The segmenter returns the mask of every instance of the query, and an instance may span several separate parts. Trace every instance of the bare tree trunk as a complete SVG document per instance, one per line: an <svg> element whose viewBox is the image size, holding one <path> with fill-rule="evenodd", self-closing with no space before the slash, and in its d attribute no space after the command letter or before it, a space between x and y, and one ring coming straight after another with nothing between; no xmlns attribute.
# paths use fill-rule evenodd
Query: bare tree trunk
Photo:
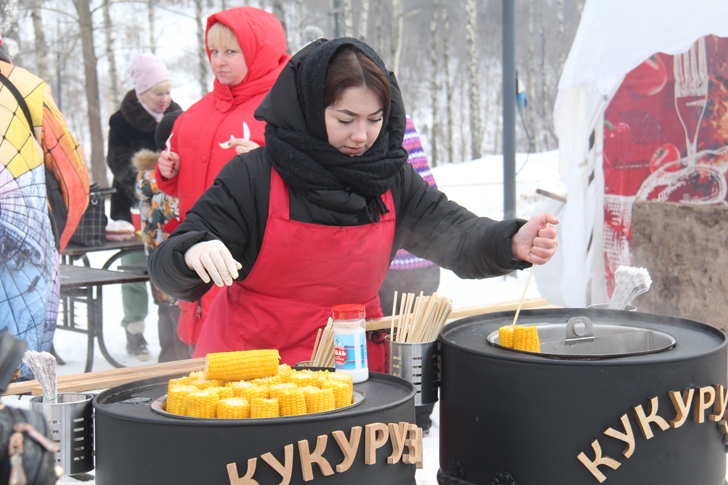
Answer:
<svg viewBox="0 0 728 485"><path fill-rule="evenodd" d="M342 29L341 20L341 0L332 0L332 7L334 26L334 38L341 37Z"/></svg>
<svg viewBox="0 0 728 485"><path fill-rule="evenodd" d="M583 15L583 11L585 4L586 0L577 0L577 6L580 16Z"/></svg>
<svg viewBox="0 0 728 485"><path fill-rule="evenodd" d="M383 31L383 0L377 0L378 2L376 25L378 44L377 52L384 61L384 49L385 45Z"/></svg>
<svg viewBox="0 0 728 485"><path fill-rule="evenodd" d="M343 18L343 23L344 27L343 34L344 37L353 37L354 33L353 16L353 11L352 0L343 0L343 6L342 4L343 12L342 16Z"/></svg>
<svg viewBox="0 0 728 485"><path fill-rule="evenodd" d="M541 114L544 126L543 133L544 149L549 150L551 147L552 132L551 123L552 116L549 92L549 76L546 45L546 34L543 19L540 26L541 41L541 69L542 81L541 85L542 91L542 114Z"/></svg>
<svg viewBox="0 0 728 485"><path fill-rule="evenodd" d="M104 158L104 142L100 114L100 104L97 67L97 59L95 53L93 34L93 26L90 8L89 0L73 0L79 16L80 31L84 63L86 86L87 111L91 140L91 174L93 181L98 183L102 186L108 186L108 181L106 177L106 166Z"/></svg>
<svg viewBox="0 0 728 485"><path fill-rule="evenodd" d="M361 10L359 26L359 39L365 43L367 38L368 20L369 12L370 0L362 0L361 5Z"/></svg>
<svg viewBox="0 0 728 485"><path fill-rule="evenodd" d="M476 159L481 158L482 152L481 148L482 142L483 123L481 110L479 64L477 40L477 13L475 0L466 0L465 4L467 21L466 32L466 40L468 48L468 67L470 91L469 93L470 103L471 154L472 159Z"/></svg>
<svg viewBox="0 0 728 485"><path fill-rule="evenodd" d="M442 2L443 39L443 57L445 92L446 92L447 124L448 163L454 163L455 158L454 153L453 118L452 112L453 94L453 88L451 84L450 69L449 43L450 33L450 26L448 8L448 2Z"/></svg>
<svg viewBox="0 0 728 485"><path fill-rule="evenodd" d="M527 97L532 103L535 108L537 78L537 74L535 48L536 39L535 28L535 15L534 6L535 2L528 2L528 54L526 62L527 70ZM540 142L537 136L536 116L530 116L528 124L530 133L532 133L534 138L534 150L539 151Z"/></svg>
<svg viewBox="0 0 728 485"><path fill-rule="evenodd" d="M282 25L284 32L285 38L288 39L287 23L286 20L285 11L281 0L273 0L273 13L275 17L279 20Z"/></svg>
<svg viewBox="0 0 728 485"><path fill-rule="evenodd" d="M208 63L205 42L205 30L206 20L203 16L203 12L204 0L194 0L195 6L195 17L197 28L198 52L198 79L200 86L200 91L201 97L206 95L208 91L207 83Z"/></svg>
<svg viewBox="0 0 728 485"><path fill-rule="evenodd" d="M565 31L564 0L557 0L557 12L558 34L558 41L559 63L557 72L559 76L563 69L566 57L566 49L564 43Z"/></svg>
<svg viewBox="0 0 728 485"><path fill-rule="evenodd" d="M393 16L391 42L392 42L392 54L391 69L397 76L399 69L400 59L402 47L403 29L403 21L404 17L403 12L403 0L392 0L393 10Z"/></svg>
<svg viewBox="0 0 728 485"><path fill-rule="evenodd" d="M114 107L120 106L120 97L117 68L115 59L113 31L111 17L110 0L104 0L103 8L104 24L106 48L106 56L108 61L112 103Z"/></svg>
<svg viewBox="0 0 728 485"><path fill-rule="evenodd" d="M3 10L4 18L0 18L0 22L4 25L2 34L5 40L11 39L16 41L18 52L16 53L8 49L8 54L11 56L14 64L21 67L28 67L26 62L24 62L24 57L20 53L24 52L20 37L19 8L19 0L6 0ZM6 49L8 47L6 42Z"/></svg>
<svg viewBox="0 0 728 485"><path fill-rule="evenodd" d="M430 27L431 40L430 45L430 61L432 69L431 79L432 99L432 126L430 139L431 149L431 153L430 162L433 167L438 166L439 161L438 156L438 144L437 140L440 129L439 124L438 99L439 87L438 78L439 72L438 68L437 35L437 21L439 10L439 0L433 0L433 6Z"/></svg>
<svg viewBox="0 0 728 485"><path fill-rule="evenodd" d="M37 75L46 82L50 82L50 76L48 64L48 48L45 37L45 32L43 27L41 9L42 0L31 0L31 16L33 25L35 41L35 48L37 71Z"/></svg>
<svg viewBox="0 0 728 485"><path fill-rule="evenodd" d="M155 6L156 0L147 0L148 15L149 29L149 42L150 50L154 55L156 52L156 41L155 18Z"/></svg>
<svg viewBox="0 0 728 485"><path fill-rule="evenodd" d="M303 33L306 26L304 17L303 0L296 0L296 8L298 19L298 45L299 51L303 47L305 42Z"/></svg>

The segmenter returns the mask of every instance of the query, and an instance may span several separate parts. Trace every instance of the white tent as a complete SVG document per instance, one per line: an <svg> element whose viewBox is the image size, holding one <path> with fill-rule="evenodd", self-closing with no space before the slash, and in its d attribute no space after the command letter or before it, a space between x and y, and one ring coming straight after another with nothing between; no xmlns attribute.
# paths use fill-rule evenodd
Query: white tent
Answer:
<svg viewBox="0 0 728 485"><path fill-rule="evenodd" d="M568 200L562 222L560 247L565 254L561 279L561 294L565 305L575 307L608 301L604 272L604 236L603 232L604 176L602 168L602 149L604 113L627 73L658 52L675 55L686 51L700 38L709 34L728 38L728 0L587 0L579 27L560 80L554 115L555 130L559 140L560 174L568 189Z"/></svg>

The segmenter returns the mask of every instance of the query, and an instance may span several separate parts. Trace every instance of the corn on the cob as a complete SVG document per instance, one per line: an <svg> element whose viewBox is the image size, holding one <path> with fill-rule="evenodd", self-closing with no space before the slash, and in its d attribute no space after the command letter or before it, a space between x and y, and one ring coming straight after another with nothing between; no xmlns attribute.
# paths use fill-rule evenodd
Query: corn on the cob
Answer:
<svg viewBox="0 0 728 485"><path fill-rule="evenodd" d="M226 384L226 386L232 388L235 397L244 397L250 402L255 397L268 399L269 395L269 391L267 387L256 385L250 382L242 381L237 381Z"/></svg>
<svg viewBox="0 0 728 485"><path fill-rule="evenodd" d="M297 387L294 383L282 383L280 384L276 384L269 387L269 398L278 398L280 393L284 390L288 389L292 389Z"/></svg>
<svg viewBox="0 0 728 485"><path fill-rule="evenodd" d="M323 379L318 377L312 372L308 370L304 370L291 373L288 377L288 381L300 387L312 385L318 387L315 382L323 381Z"/></svg>
<svg viewBox="0 0 728 485"><path fill-rule="evenodd" d="M351 394L353 395L353 377L349 374L342 372L335 372L327 374L327 380L331 380L331 379L346 383L348 386Z"/></svg>
<svg viewBox="0 0 728 485"><path fill-rule="evenodd" d="M501 346L509 348L514 348L514 327L516 327L512 325L508 325L499 328L499 342Z"/></svg>
<svg viewBox="0 0 728 485"><path fill-rule="evenodd" d="M233 388L225 386L226 387L219 387L209 388L216 390L220 399L221 400L235 397Z"/></svg>
<svg viewBox="0 0 728 485"><path fill-rule="evenodd" d="M168 383L168 388L169 388L175 385L185 385L189 383L192 379L188 376L185 376L185 377L173 379L170 379Z"/></svg>
<svg viewBox="0 0 728 485"><path fill-rule="evenodd" d="M186 409L184 402L185 396L190 393L199 390L196 387L187 385L171 385L167 391L166 411L173 414L181 415L185 415Z"/></svg>
<svg viewBox="0 0 728 485"><path fill-rule="evenodd" d="M278 399L271 399L253 398L251 402L251 418L262 418L277 417L280 415Z"/></svg>
<svg viewBox="0 0 728 485"><path fill-rule="evenodd" d="M191 372L188 376L189 379L192 380L200 379L205 377L205 373L203 369L202 371L197 371Z"/></svg>
<svg viewBox="0 0 728 485"><path fill-rule="evenodd" d="M517 325L511 325L513 337L511 348L524 351L540 353L540 343L537 328L534 326L524 327ZM506 327L501 327L499 330L499 339L502 339L502 335L501 331Z"/></svg>
<svg viewBox="0 0 728 485"><path fill-rule="evenodd" d="M228 381L246 380L277 375L280 357L278 351L274 349L257 350L230 352L211 353L206 356L205 377L209 379L222 379Z"/></svg>
<svg viewBox="0 0 728 485"><path fill-rule="evenodd" d="M225 382L223 380L215 379L210 379L201 378L190 381L188 384L198 388L199 389L205 389L213 387L219 387L224 386Z"/></svg>
<svg viewBox="0 0 728 485"><path fill-rule="evenodd" d="M293 369L287 364L280 364L279 367L279 373L289 372Z"/></svg>
<svg viewBox="0 0 728 485"><path fill-rule="evenodd" d="M191 392L185 396L186 415L189 416L203 418L215 418L217 413L217 405L219 401L219 396L216 390L208 388Z"/></svg>
<svg viewBox="0 0 728 485"><path fill-rule="evenodd" d="M307 413L314 413L332 410L336 408L334 392L332 388L323 389L315 388L303 391L305 398Z"/></svg>
<svg viewBox="0 0 728 485"><path fill-rule="evenodd" d="M336 409L347 406L352 403L352 392L346 383L335 379L328 379L322 383L322 389L331 389L334 395L335 407Z"/></svg>
<svg viewBox="0 0 728 485"><path fill-rule="evenodd" d="M273 385L283 383L282 375L278 374L278 375L260 378L253 379L248 382L265 387L269 387Z"/></svg>
<svg viewBox="0 0 728 485"><path fill-rule="evenodd" d="M217 407L217 418L224 419L235 419L250 418L251 407L246 398L234 397L220 400Z"/></svg>
<svg viewBox="0 0 728 485"><path fill-rule="evenodd" d="M293 416L306 414L307 410L305 397L302 391L298 388L294 386L288 388L280 389L278 393L278 397L280 412L280 416ZM281 384L282 387L288 384Z"/></svg>

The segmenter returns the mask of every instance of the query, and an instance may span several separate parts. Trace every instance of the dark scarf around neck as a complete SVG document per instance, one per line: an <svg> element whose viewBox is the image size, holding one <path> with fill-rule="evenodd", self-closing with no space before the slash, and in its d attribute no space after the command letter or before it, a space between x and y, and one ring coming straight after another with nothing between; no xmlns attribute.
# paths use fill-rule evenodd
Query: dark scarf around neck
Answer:
<svg viewBox="0 0 728 485"><path fill-rule="evenodd" d="M373 50L365 44L355 39L342 38L324 42L310 52L297 70L296 79L298 99L308 127L308 132L285 129L268 122L265 129L266 144L271 156L273 166L288 185L314 191L346 190L359 195L365 199L368 218L373 222L379 221L379 216L389 211L380 197L390 189L396 175L406 163L408 155L401 142L390 145L389 114L384 119L379 137L363 155L353 157L341 152L328 143L324 116L325 108L323 98L326 73L331 59L342 46L353 45L375 62L389 79L395 95L396 81Z"/></svg>

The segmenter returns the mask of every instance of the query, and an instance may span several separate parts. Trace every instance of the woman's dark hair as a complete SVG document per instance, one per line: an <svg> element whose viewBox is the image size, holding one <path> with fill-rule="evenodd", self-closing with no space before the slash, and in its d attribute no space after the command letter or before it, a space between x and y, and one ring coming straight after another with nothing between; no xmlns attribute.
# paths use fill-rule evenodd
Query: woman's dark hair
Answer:
<svg viewBox="0 0 728 485"><path fill-rule="evenodd" d="M379 67L360 50L354 46L346 45L341 48L332 58L326 74L324 89L324 106L328 107L338 102L346 89L354 87L366 87L372 90L380 99L383 105L384 117L388 115L390 104L390 96L391 90L389 80Z"/></svg>

